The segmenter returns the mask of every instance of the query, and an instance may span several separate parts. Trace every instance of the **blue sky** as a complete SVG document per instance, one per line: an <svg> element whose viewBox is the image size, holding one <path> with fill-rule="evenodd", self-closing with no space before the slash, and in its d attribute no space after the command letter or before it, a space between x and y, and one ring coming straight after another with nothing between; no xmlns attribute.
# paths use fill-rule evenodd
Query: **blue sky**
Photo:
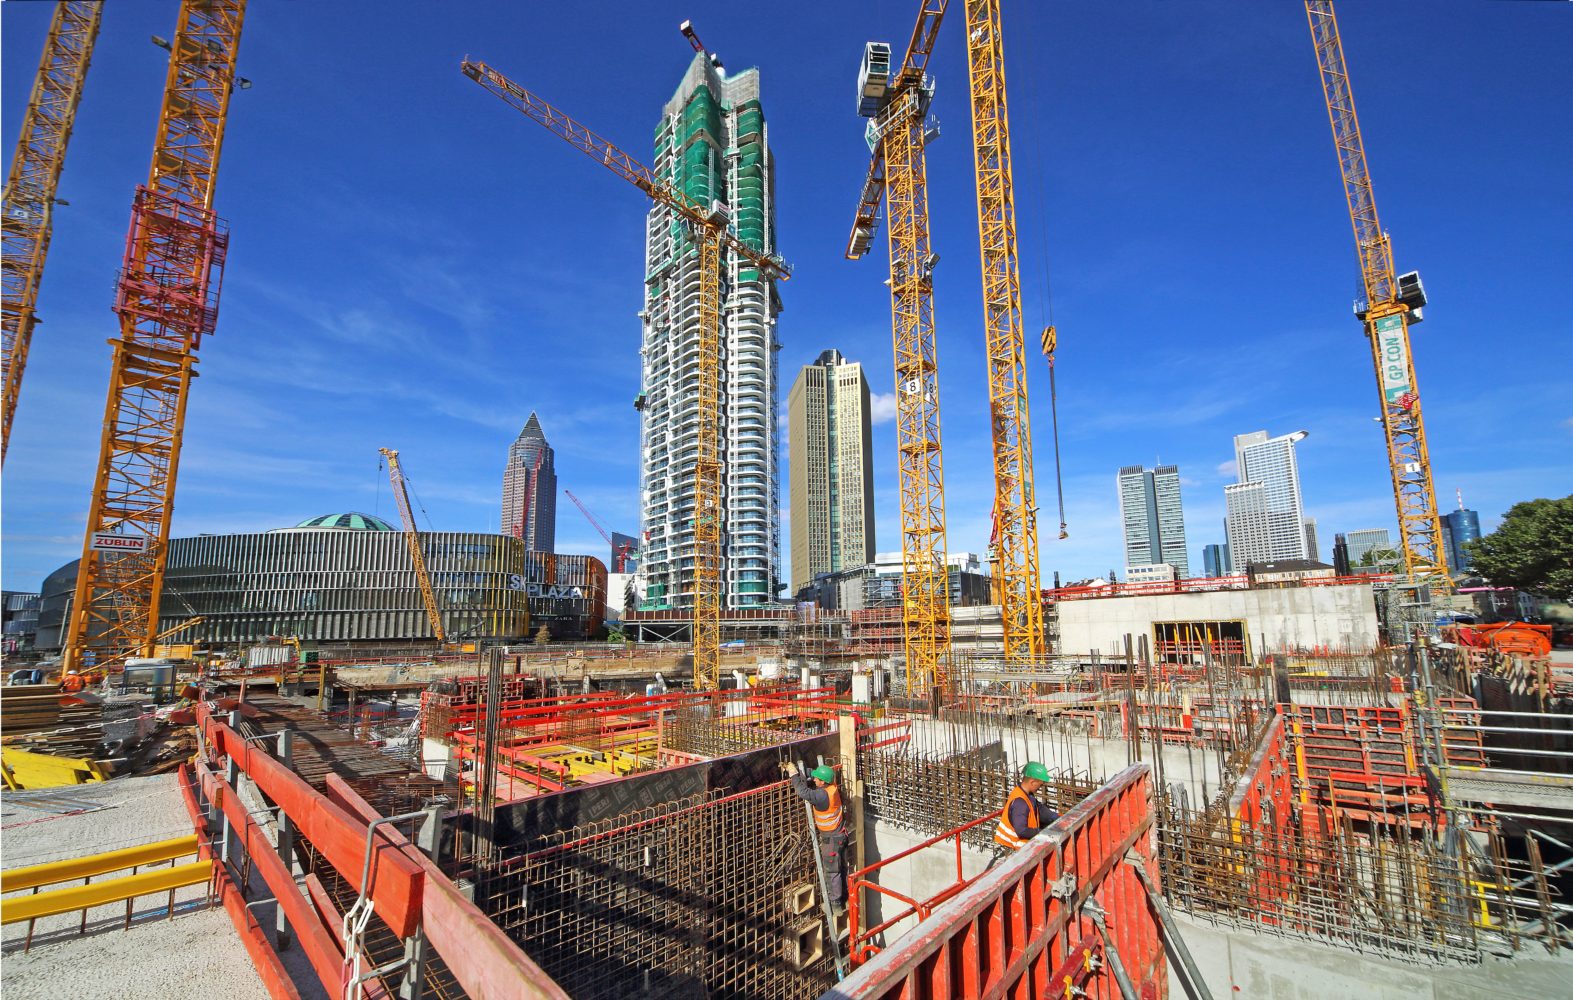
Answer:
<svg viewBox="0 0 1573 1000"><path fill-rule="evenodd" d="M867 155L853 98L863 41L905 42L917 4L908 0L829 5L603 4L553 15L534 4L384 3L252 3L240 68L256 85L234 98L216 203L233 230L218 333L204 344L188 417L173 533L259 531L349 508L396 517L376 449L398 447L435 529L496 530L505 449L534 408L557 452L558 476L613 530L637 525L637 388L644 201L638 193L462 77L461 56L483 58L646 160L656 118L692 55L676 26L686 16L731 69L757 65L776 159L780 249L795 265L780 326L782 402L796 369L830 346L867 365L884 419L875 428L879 548L898 547L885 244L857 264L841 258ZM1069 541L1042 536L1043 575L1088 576L1122 565L1114 473L1123 464L1180 464L1193 567L1220 527L1236 432L1309 430L1299 452L1307 512L1318 519L1326 558L1333 533L1394 523L1369 356L1349 308L1358 284L1354 250L1304 15L1298 3L1017 3L1006 4L1007 51L1027 327L1045 322L1045 256L1052 260ZM1573 493L1573 381L1566 296L1572 271L1573 13L1565 3L1345 3L1340 15L1379 204L1401 270L1420 269L1432 302L1414 340L1438 492L1448 508L1457 488L1491 527L1514 501ZM167 57L146 39L173 33L176 3L110 3L69 153L35 338L4 478L4 587L25 590L80 551L115 322L109 310L133 189L146 175ZM985 549L991 496L966 74L958 0L933 63L942 136L929 152L950 550ZM52 4L3 3L3 137L15 141ZM1046 370L1029 358L1041 521L1054 524ZM558 550L604 554L605 545L569 503L559 502Z"/></svg>

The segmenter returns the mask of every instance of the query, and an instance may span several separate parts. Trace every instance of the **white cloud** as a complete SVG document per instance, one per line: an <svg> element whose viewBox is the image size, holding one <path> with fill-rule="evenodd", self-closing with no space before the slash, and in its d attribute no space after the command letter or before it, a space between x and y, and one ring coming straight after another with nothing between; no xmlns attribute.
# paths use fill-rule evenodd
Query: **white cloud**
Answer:
<svg viewBox="0 0 1573 1000"><path fill-rule="evenodd" d="M896 394L892 393L871 393L870 400L870 417L871 423L876 425L885 423L895 420L897 413L897 405Z"/></svg>
<svg viewBox="0 0 1573 1000"><path fill-rule="evenodd" d="M1216 465L1216 471L1219 476L1227 478L1235 476L1237 472L1237 463L1233 460L1227 460Z"/></svg>

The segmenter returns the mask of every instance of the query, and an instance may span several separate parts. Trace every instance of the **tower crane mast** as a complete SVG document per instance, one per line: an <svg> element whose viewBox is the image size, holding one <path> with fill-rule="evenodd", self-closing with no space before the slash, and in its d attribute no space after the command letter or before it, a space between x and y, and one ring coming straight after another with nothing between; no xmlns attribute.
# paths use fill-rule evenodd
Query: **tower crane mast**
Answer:
<svg viewBox="0 0 1573 1000"><path fill-rule="evenodd" d="M3 278L3 307L0 311L0 363L4 394L0 398L0 464L8 447L36 316L36 303L52 231L52 213L66 151L101 21L102 3L61 1L55 10L3 194L3 254L0 259Z"/></svg>
<svg viewBox="0 0 1573 1000"><path fill-rule="evenodd" d="M409 501L407 485L396 449L380 448L380 452L387 460L392 492L399 510L404 535L425 609L435 637L439 643L446 643L447 637L420 543L417 527Z"/></svg>
<svg viewBox="0 0 1573 1000"><path fill-rule="evenodd" d="M900 66L891 72L889 46L874 42L867 45L859 88L859 113L874 119L870 130L872 153L845 257L856 260L868 252L877 229L882 200L888 204L888 232L903 567L903 637L908 691L916 694L949 687L950 608L940 423L937 349L933 297L933 271L938 260L930 243L925 147L928 137L925 122L933 89L925 73L948 4L946 0L924 0Z"/></svg>
<svg viewBox="0 0 1573 1000"><path fill-rule="evenodd" d="M966 29L982 276L982 293L995 487L994 514L996 590L1001 606L1006 663L1026 663L1042 657L1044 648L1032 442L1030 426L1020 282L1000 0L965 0Z"/></svg>
<svg viewBox="0 0 1573 1000"><path fill-rule="evenodd" d="M113 308L120 320L120 336L112 342L112 363L99 456L65 644L65 667L79 667L91 647L101 667L151 652L155 639L187 400L202 338L215 330L228 233L212 206L247 0L182 0L174 40L168 44L170 58L148 180L135 193L130 230Z"/></svg>
<svg viewBox="0 0 1573 1000"><path fill-rule="evenodd" d="M790 278L790 267L778 256L750 246L732 232L724 212L693 200L614 144L483 62L463 60L462 73L515 109L678 214L687 227L700 263L698 323L698 444L695 465L693 655L695 688L719 687L720 670L721 580L721 525L724 514L720 438L720 310L721 254L724 249L749 261L766 274L783 279Z"/></svg>
<svg viewBox="0 0 1573 1000"><path fill-rule="evenodd" d="M1406 574L1412 579L1447 585L1449 578L1409 334L1410 325L1421 321L1425 295L1417 273L1396 274L1389 235L1381 227L1332 0L1308 0L1305 4L1354 233L1365 298L1356 315L1364 324L1377 377L1379 400Z"/></svg>

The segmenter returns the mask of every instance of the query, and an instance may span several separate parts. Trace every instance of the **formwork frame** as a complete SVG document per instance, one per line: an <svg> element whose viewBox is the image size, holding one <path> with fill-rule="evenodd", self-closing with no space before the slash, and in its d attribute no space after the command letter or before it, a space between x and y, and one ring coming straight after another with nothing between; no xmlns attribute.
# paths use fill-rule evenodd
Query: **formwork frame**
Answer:
<svg viewBox="0 0 1573 1000"><path fill-rule="evenodd" d="M836 997L905 1000L1056 995L1054 976L1097 943L1116 952L1136 988L1156 995L1164 990L1167 976L1158 923L1128 856L1158 882L1150 768L1139 763L1125 769L1012 856L944 904L926 920L843 980L831 994ZM1102 971L1083 983L1084 996L1106 1000L1122 995L1113 977ZM1091 916L1093 899L1107 915L1108 938L1101 940Z"/></svg>

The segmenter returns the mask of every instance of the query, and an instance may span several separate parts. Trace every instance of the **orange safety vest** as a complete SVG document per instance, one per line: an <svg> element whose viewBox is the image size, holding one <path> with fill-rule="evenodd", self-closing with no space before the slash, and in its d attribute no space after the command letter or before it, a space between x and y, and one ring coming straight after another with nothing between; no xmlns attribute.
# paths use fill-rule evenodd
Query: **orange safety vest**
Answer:
<svg viewBox="0 0 1573 1000"><path fill-rule="evenodd" d="M813 816L816 827L820 832L829 833L839 830L843 822L843 810L838 786L834 784L828 784L824 789L828 797L827 807L822 810L817 808L813 808Z"/></svg>
<svg viewBox="0 0 1573 1000"><path fill-rule="evenodd" d="M1028 809L1027 827L1035 833L1039 827L1039 815L1036 802L1020 786L1016 786L1012 790L1002 811L994 838L997 843L1009 848L1018 849L1026 845L1027 841L1017 835L1009 817L1011 804L1019 799L1027 803Z"/></svg>

